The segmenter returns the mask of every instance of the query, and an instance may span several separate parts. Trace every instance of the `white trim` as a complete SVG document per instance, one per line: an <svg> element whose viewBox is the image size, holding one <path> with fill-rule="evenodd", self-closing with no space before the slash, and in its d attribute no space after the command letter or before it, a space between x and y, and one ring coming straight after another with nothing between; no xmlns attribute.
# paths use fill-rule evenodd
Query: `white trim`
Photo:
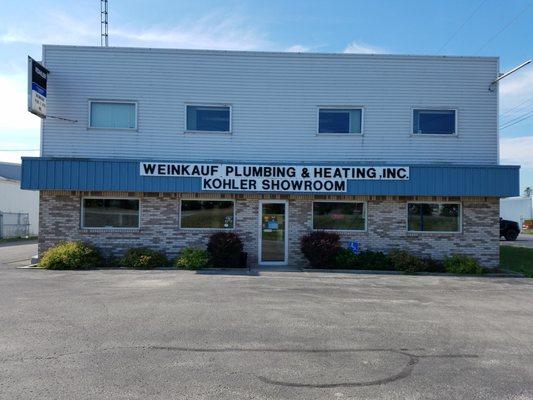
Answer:
<svg viewBox="0 0 533 400"><path fill-rule="evenodd" d="M140 198L136 197L123 197L101 196L86 196L88 197L81 196L80 215L80 229L86 231L139 231L141 224L141 202ZM93 199L100 200L98 199L111 200L137 200L139 205L138 210L138 219L136 227L115 227L111 226L101 227L84 227L84 210L85 212L84 202L85 199Z"/></svg>
<svg viewBox="0 0 533 400"><path fill-rule="evenodd" d="M232 134L232 130L233 126L232 121L233 116L232 109L232 105L227 103L206 103L188 102L184 102L184 126L183 133L186 134ZM219 131L197 130L187 130L187 115L188 117L187 109L188 106L207 107L225 107L229 108L229 131Z"/></svg>
<svg viewBox="0 0 533 400"><path fill-rule="evenodd" d="M312 203L311 226L314 231L325 231L347 233L363 233L368 231L368 212L367 201L343 200L324 200L313 200ZM364 229L360 230L354 229L326 229L314 228L314 207L315 203L320 203L318 202L325 203L348 203L363 204L364 222Z"/></svg>
<svg viewBox="0 0 533 400"><path fill-rule="evenodd" d="M191 231L232 231L236 229L236 204L235 199L224 199L202 198L185 199L181 198L179 202L179 216L178 227L180 230ZM182 201L201 201L224 202L233 202L233 227L229 228L223 228L225 227L217 228L190 227L181 227L182 219Z"/></svg>
<svg viewBox="0 0 533 400"><path fill-rule="evenodd" d="M459 117L458 108L454 107L444 106L433 106L429 107L421 106L422 107L415 106L411 106L411 117L410 136L413 137L458 137L458 123ZM455 120L454 133L414 133L414 113L416 110L421 111L454 111Z"/></svg>
<svg viewBox="0 0 533 400"><path fill-rule="evenodd" d="M52 49L57 51L74 49L80 51L112 52L123 53L146 53L151 54L156 53L179 54L204 54L231 55L240 56L247 55L251 56L276 57L283 56L287 58L343 58L348 59L352 58L371 59L405 59L410 60L415 59L448 61L461 60L473 60L489 62L494 62L499 58L495 56L478 56L436 55L404 54L373 54L357 53L297 52L263 51L237 50L225 50L191 49L160 48L148 47L116 47L112 46L106 47L94 46L70 45L42 44L43 50L48 49Z"/></svg>
<svg viewBox="0 0 533 400"><path fill-rule="evenodd" d="M288 254L289 250L288 246L289 226L289 200L268 200L259 200L258 221L258 264L266 266L271 265L276 265L280 266L284 265L288 265L288 261L289 259ZM283 261L262 261L262 230L263 208L263 204L285 204L285 233L284 238L285 244L284 248L285 252L284 259Z"/></svg>
<svg viewBox="0 0 533 400"><path fill-rule="evenodd" d="M463 206L461 201L406 201L406 223L405 228L407 233L418 234L443 234L447 235L456 234L463 234L463 216L462 218L463 210ZM459 204L459 230L455 231L425 231L409 230L409 204Z"/></svg>
<svg viewBox="0 0 533 400"><path fill-rule="evenodd" d="M134 131L138 131L138 102L134 100L107 99L96 98L94 99L88 99L88 112L87 129L94 130L105 130ZM111 127L95 127L91 126L91 107L92 103L110 103L129 104L133 104L135 107L135 128Z"/></svg>
<svg viewBox="0 0 533 400"><path fill-rule="evenodd" d="M365 110L364 106L358 105L318 105L316 111L316 130L315 135L318 136L364 136L364 126ZM352 132L354 133L346 132L335 133L329 132L319 132L319 127L320 109L348 110L361 110L361 121L360 132Z"/></svg>

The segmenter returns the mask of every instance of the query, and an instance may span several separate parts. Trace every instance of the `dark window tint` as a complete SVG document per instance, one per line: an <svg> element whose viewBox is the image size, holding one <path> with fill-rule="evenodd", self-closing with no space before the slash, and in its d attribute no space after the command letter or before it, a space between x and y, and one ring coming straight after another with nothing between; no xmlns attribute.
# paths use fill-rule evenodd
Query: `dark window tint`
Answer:
<svg viewBox="0 0 533 400"><path fill-rule="evenodd" d="M325 108L319 110L319 133L361 133L361 125L362 109L333 109Z"/></svg>
<svg viewBox="0 0 533 400"><path fill-rule="evenodd" d="M83 199L83 217L82 226L85 228L139 228L139 200L117 199Z"/></svg>
<svg viewBox="0 0 533 400"><path fill-rule="evenodd" d="M365 210L364 203L344 202L313 202L313 229L319 229L342 230L365 230Z"/></svg>
<svg viewBox="0 0 533 400"><path fill-rule="evenodd" d="M460 204L446 203L410 203L408 206L408 231L425 231L448 232L458 232L460 229Z"/></svg>
<svg viewBox="0 0 533 400"><path fill-rule="evenodd" d="M181 228L221 228L230 229L234 227L234 201L210 201L188 200L182 200L181 205Z"/></svg>
<svg viewBox="0 0 533 400"><path fill-rule="evenodd" d="M413 123L414 121L413 133L418 134L455 134L456 116L455 110L414 110Z"/></svg>
<svg viewBox="0 0 533 400"><path fill-rule="evenodd" d="M226 132L230 131L230 107L206 106L191 106L193 105L187 107L187 130L192 131L205 131Z"/></svg>

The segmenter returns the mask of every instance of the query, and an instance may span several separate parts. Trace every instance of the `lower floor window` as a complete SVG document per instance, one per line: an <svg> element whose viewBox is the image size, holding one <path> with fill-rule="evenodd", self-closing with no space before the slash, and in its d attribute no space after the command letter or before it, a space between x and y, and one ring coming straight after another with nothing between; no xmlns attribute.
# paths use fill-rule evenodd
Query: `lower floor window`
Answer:
<svg viewBox="0 0 533 400"><path fill-rule="evenodd" d="M82 202L82 228L139 228L139 200L135 199L111 199L85 198Z"/></svg>
<svg viewBox="0 0 533 400"><path fill-rule="evenodd" d="M313 229L344 230L365 230L366 220L365 204L358 202L313 202Z"/></svg>
<svg viewBox="0 0 533 400"><path fill-rule="evenodd" d="M460 204L456 203L408 203L408 231L422 231L445 232L456 232L460 231Z"/></svg>
<svg viewBox="0 0 533 400"><path fill-rule="evenodd" d="M220 201L198 200L181 200L181 211L180 228L234 229L234 201Z"/></svg>

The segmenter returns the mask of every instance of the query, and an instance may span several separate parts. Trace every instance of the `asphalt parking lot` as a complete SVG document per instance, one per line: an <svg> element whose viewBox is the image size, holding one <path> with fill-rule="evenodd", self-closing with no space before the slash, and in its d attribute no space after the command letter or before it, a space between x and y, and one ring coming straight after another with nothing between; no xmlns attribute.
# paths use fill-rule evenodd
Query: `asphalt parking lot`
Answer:
<svg viewBox="0 0 533 400"><path fill-rule="evenodd" d="M506 245L515 247L519 247L532 248L533 250L533 234L527 234L521 233L517 238L515 241L507 241L503 240L499 243L502 245Z"/></svg>
<svg viewBox="0 0 533 400"><path fill-rule="evenodd" d="M0 243L0 268L5 267L11 267L24 266L30 264L30 258L37 254L37 241L19 241L15 242Z"/></svg>
<svg viewBox="0 0 533 400"><path fill-rule="evenodd" d="M76 272L24 270L4 266L1 270L0 289L0 397L4 399L179 399L502 399L533 399L533 279L470 278L335 274L291 272L263 272L253 275L162 270L154 271L103 270Z"/></svg>

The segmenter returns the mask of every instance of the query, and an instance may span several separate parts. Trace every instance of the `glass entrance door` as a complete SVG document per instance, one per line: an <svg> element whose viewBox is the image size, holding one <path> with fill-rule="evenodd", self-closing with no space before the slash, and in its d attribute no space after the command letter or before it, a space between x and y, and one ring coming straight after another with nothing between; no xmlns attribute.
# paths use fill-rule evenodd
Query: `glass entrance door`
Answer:
<svg viewBox="0 0 533 400"><path fill-rule="evenodd" d="M287 236L286 232L287 206L286 202L282 201L263 201L260 205L260 209L261 213L260 218L261 223L260 240L260 257L259 262L262 264L287 264Z"/></svg>

